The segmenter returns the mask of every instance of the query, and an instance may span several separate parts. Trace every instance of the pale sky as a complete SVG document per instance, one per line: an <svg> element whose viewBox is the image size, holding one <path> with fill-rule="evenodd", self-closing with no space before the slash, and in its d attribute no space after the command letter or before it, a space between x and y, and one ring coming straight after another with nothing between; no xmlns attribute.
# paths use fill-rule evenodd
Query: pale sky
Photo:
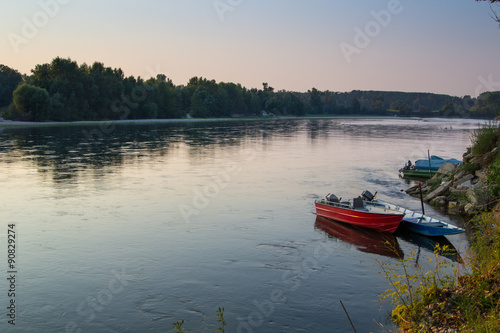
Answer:
<svg viewBox="0 0 500 333"><path fill-rule="evenodd" d="M472 95L491 90L500 90L500 28L492 18L490 4L470 0L245 0L26 0L11 1L0 0L0 63L27 74L38 64L47 63L58 56L89 64L98 61L110 67L123 69L126 76L140 76L146 79L163 72L177 85L185 84L194 75L218 81L240 83L249 88L261 88L264 81L277 90L306 91L312 88L331 91L378 90L443 93L457 96Z"/></svg>

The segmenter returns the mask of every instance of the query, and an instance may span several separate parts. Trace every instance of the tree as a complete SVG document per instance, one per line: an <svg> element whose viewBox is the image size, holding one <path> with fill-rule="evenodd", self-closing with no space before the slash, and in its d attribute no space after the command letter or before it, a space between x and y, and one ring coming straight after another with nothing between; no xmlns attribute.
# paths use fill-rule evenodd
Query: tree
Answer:
<svg viewBox="0 0 500 333"><path fill-rule="evenodd" d="M16 70L10 68L4 65L0 65L0 107L4 107L9 105L12 101L14 91L23 80L22 75Z"/></svg>
<svg viewBox="0 0 500 333"><path fill-rule="evenodd" d="M47 90L27 84L22 84L13 92L13 102L11 108L11 113L14 118L22 120L33 121L45 121L50 104L50 98Z"/></svg>
<svg viewBox="0 0 500 333"><path fill-rule="evenodd" d="M283 112L286 114L290 114L298 116L304 116L305 114L305 109L303 101L299 99L296 95L290 92L285 92L282 96L282 102Z"/></svg>
<svg viewBox="0 0 500 333"><path fill-rule="evenodd" d="M352 113L360 113L361 111L361 105L358 99L359 98L353 98L351 101L350 106L350 110L351 108Z"/></svg>
<svg viewBox="0 0 500 333"><path fill-rule="evenodd" d="M500 23L500 16L492 7L492 17L496 22ZM500 0L475 0L478 2L489 1L491 4L496 3L500 3Z"/></svg>
<svg viewBox="0 0 500 333"><path fill-rule="evenodd" d="M308 90L309 100L310 106L312 110L312 113L317 114L322 114L323 112L322 108L323 104L321 98L321 93L317 89L313 87L311 90Z"/></svg>

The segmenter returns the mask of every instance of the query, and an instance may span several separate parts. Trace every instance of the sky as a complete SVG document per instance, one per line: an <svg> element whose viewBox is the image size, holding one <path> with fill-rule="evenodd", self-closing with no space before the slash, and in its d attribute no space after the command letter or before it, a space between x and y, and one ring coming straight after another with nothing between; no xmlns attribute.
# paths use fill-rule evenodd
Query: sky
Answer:
<svg viewBox="0 0 500 333"><path fill-rule="evenodd" d="M185 84L194 76L225 82L239 83L248 88L261 88L264 81L277 90L304 92L313 88L332 91L373 90L440 93L458 96L470 95L474 97L485 91L500 90L500 26L492 18L492 9L488 3L469 0L257 0L34 0L11 1L1 0L0 5L0 62L27 75L38 64L49 63L56 57L70 58L79 64L100 62L109 67L122 69L126 75L147 79L161 73L166 75L177 85Z"/></svg>

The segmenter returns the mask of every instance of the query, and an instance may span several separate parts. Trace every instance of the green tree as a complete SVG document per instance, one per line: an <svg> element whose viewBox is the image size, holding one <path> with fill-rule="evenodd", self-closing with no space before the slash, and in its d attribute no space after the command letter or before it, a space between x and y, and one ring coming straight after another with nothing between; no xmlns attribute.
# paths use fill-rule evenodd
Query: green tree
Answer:
<svg viewBox="0 0 500 333"><path fill-rule="evenodd" d="M17 87L23 80L22 75L16 70L10 68L4 65L0 65L0 107L5 107L9 105L12 101L14 91Z"/></svg>
<svg viewBox="0 0 500 333"><path fill-rule="evenodd" d="M361 112L361 105L358 99L359 98L353 98L351 101L350 106L351 112L356 114Z"/></svg>
<svg viewBox="0 0 500 333"><path fill-rule="evenodd" d="M26 84L21 84L13 93L13 101L11 107L11 113L14 119L30 121L45 121L46 119L50 104L50 98L48 93L45 89Z"/></svg>
<svg viewBox="0 0 500 333"><path fill-rule="evenodd" d="M309 101L312 113L315 114L322 114L323 112L323 106L321 92L317 90L314 86L311 90L308 90Z"/></svg>
<svg viewBox="0 0 500 333"><path fill-rule="evenodd" d="M266 101L265 105L265 109L269 112L271 112L278 115L281 115L282 111L282 102L280 98L276 95L274 95Z"/></svg>
<svg viewBox="0 0 500 333"><path fill-rule="evenodd" d="M305 114L305 107L304 102L300 99L293 93L289 92L285 92L282 96L282 104L283 112L286 114L300 116L304 116Z"/></svg>

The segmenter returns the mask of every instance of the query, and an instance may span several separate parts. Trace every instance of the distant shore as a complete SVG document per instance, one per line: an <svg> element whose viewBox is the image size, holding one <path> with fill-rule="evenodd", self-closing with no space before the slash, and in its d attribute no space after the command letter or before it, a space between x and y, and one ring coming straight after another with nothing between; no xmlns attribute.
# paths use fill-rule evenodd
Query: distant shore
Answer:
<svg viewBox="0 0 500 333"><path fill-rule="evenodd" d="M221 121L248 120L263 120L267 118L181 118L179 119L138 119L116 120L87 121L59 122L54 121L40 122L27 122L23 121L1 120L0 118L0 127L37 127L52 126L75 125L96 125L119 124L139 124L162 123L187 122L198 122ZM280 120L285 118L276 118Z"/></svg>
<svg viewBox="0 0 500 333"><path fill-rule="evenodd" d="M397 117L379 116L369 116L339 115L337 116L303 116L305 117L287 116L259 117L241 117L219 118L190 118L168 119L138 119L116 120L88 121L58 122L54 121L40 122L30 122L20 121L4 120L0 117L0 128L5 127L43 127L60 126L83 125L97 125L120 124L144 124L163 123L202 122L225 121L247 121L252 120L256 121L261 120L275 120L298 119L348 119L352 118L369 119L394 119ZM404 118L415 120L420 118Z"/></svg>

